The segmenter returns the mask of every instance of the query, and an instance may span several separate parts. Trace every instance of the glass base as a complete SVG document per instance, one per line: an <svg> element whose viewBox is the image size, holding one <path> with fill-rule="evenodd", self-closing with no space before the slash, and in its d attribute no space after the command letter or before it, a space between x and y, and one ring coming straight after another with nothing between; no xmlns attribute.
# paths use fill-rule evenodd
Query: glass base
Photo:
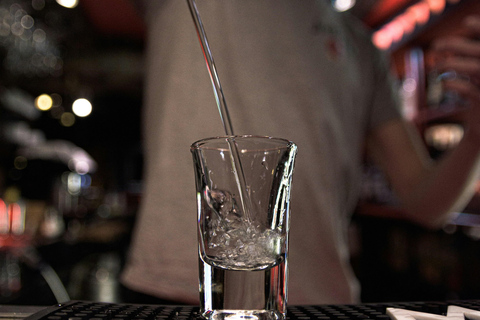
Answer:
<svg viewBox="0 0 480 320"><path fill-rule="evenodd" d="M210 320L285 320L285 315L277 311L263 310L214 310L212 311L207 311L204 315L204 317Z"/></svg>

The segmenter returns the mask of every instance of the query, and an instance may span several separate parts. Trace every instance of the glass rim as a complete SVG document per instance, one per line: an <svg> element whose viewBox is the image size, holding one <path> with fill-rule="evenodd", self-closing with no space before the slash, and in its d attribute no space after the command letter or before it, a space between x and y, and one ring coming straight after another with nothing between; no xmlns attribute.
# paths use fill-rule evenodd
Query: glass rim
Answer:
<svg viewBox="0 0 480 320"><path fill-rule="evenodd" d="M228 139L233 139L234 141L243 140L251 140L255 139L267 141L274 142L278 143L278 146L274 146L269 148L259 148L255 150L271 150L287 148L286 149L293 147L297 149L297 145L293 142L287 139L268 136L256 135L225 135L223 136L216 136L202 139L198 140L191 144L190 150L193 151L201 149L222 150L228 150L228 145L224 147L205 146L209 143L217 141L225 141L226 144ZM253 149L248 151L254 151Z"/></svg>

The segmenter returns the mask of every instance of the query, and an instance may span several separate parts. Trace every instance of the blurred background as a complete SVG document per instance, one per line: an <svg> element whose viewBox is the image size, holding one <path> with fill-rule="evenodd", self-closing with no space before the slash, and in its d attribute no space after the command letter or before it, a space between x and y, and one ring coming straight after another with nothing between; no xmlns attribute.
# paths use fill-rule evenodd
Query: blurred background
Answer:
<svg viewBox="0 0 480 320"><path fill-rule="evenodd" d="M142 140L140 135L144 67L143 54L146 33L140 1L126 0L0 0L0 304L53 304L64 298L121 302L121 287L118 281L142 192ZM396 219L395 199L379 171L366 161L363 196L352 224L352 262L363 285L363 301L380 301L466 299L480 298L480 218L480 202L477 194L455 222L440 231L428 231ZM463 132L459 111L455 107L458 97L439 89L439 80L449 74L438 75L431 67L428 47L436 36L461 32L459 22L467 14L480 13L480 1L474 0L332 0L332 5L343 14L356 14L371 30L373 43L392 57L392 71L396 76L406 118L416 125L433 157L441 157L461 139ZM391 213L391 218L378 218L378 212Z"/></svg>

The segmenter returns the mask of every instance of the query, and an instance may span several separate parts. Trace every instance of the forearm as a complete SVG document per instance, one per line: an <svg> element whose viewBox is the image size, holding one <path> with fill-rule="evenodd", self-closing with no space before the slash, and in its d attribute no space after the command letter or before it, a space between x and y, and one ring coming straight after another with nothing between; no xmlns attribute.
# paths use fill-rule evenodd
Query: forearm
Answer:
<svg viewBox="0 0 480 320"><path fill-rule="evenodd" d="M463 209L471 198L479 174L480 150L480 45L478 38L480 34L480 17L472 16L465 19L462 27L466 30L463 35L438 39L432 46L437 57L435 68L440 72L453 71L464 76L444 82L445 89L455 91L463 97L466 103L463 112L466 131L462 140L456 148L448 153L441 161L427 168L423 181L412 192L412 196L406 198L412 200L405 202L405 206L412 218L425 224L437 224L447 217L448 213Z"/></svg>
<svg viewBox="0 0 480 320"><path fill-rule="evenodd" d="M444 156L441 160L426 167L422 177L418 177L419 183L409 192L404 197L404 208L408 216L413 220L426 226L433 227L438 227L448 220L451 213L461 210L467 205L475 190L475 184L478 178L480 170L480 136L473 130L467 130L464 137L457 147Z"/></svg>

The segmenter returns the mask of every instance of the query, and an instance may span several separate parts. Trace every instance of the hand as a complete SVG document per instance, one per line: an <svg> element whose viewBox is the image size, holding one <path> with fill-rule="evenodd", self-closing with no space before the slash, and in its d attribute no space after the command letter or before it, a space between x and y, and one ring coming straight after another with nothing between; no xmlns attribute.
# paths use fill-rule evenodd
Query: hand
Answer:
<svg viewBox="0 0 480 320"><path fill-rule="evenodd" d="M467 103L469 107L466 116L466 125L477 130L479 139L480 139L480 16L469 16L464 20L462 34L440 38L434 42L432 48L436 54L437 60L435 67L440 73L448 71L453 71L460 76L444 81L444 86L445 90L451 90L457 92Z"/></svg>

